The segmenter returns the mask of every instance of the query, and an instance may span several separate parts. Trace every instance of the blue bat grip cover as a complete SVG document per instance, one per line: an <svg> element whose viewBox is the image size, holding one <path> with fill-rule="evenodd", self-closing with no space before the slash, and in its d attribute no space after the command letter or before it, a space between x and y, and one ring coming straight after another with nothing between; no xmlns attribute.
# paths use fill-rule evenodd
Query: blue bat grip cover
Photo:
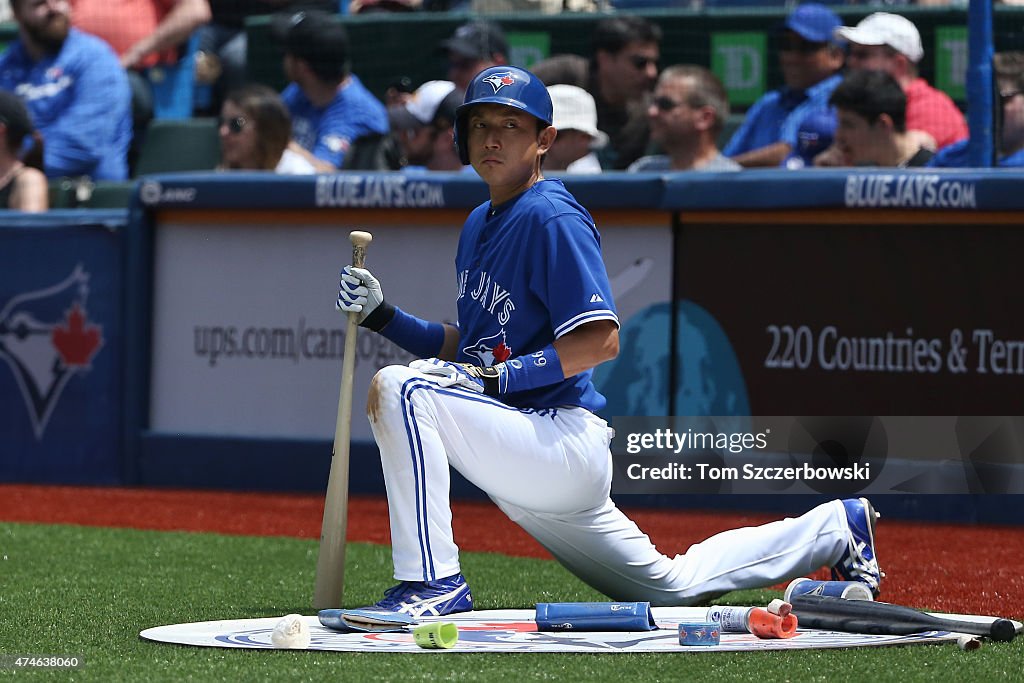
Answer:
<svg viewBox="0 0 1024 683"><path fill-rule="evenodd" d="M655 631L657 627L652 615L649 602L604 602L600 603L536 603L536 620L539 631Z"/></svg>

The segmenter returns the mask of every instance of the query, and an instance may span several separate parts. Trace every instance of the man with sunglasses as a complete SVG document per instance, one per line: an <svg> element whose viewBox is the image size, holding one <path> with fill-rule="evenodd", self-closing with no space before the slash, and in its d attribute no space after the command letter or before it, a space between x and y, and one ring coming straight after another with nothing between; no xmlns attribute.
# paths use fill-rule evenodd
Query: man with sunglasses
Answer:
<svg viewBox="0 0 1024 683"><path fill-rule="evenodd" d="M646 152L650 135L647 112L652 90L657 78L662 34L660 27L641 17L622 14L599 21L594 30L592 55L590 59L577 55L556 55L533 66L534 73L548 86L560 84L573 85L588 91L594 97L597 109L597 128L608 134L610 142L597 153L601 166L607 170L623 170Z"/></svg>
<svg viewBox="0 0 1024 683"><path fill-rule="evenodd" d="M1024 167L1024 52L1013 51L996 53L993 59L993 70L998 92L996 104L999 108L996 144L997 148L996 165L1003 168L1016 167ZM969 167L968 139L964 139L940 150L927 165L935 167Z"/></svg>
<svg viewBox="0 0 1024 683"><path fill-rule="evenodd" d="M660 76L649 111L651 138L666 153L641 157L628 168L629 172L654 172L692 170L715 171L735 171L743 168L718 150L717 141L729 112L727 92L717 77L706 68L692 65L678 65L667 68Z"/></svg>
<svg viewBox="0 0 1024 683"><path fill-rule="evenodd" d="M906 94L906 124L908 130L926 133L934 149L939 149L968 136L968 128L963 115L948 95L934 88L918 75L917 65L924 55L921 37L916 27L910 20L892 13L878 12L868 16L854 27L842 27L836 30L836 36L849 42L846 65L849 70L881 70L894 77Z"/></svg>
<svg viewBox="0 0 1024 683"><path fill-rule="evenodd" d="M351 145L361 138L385 136L389 131L386 108L350 70L348 36L346 30L331 14L312 10L276 18L272 26L284 48L284 72L291 82L281 94L292 118L292 141L288 147L312 163L319 173L340 170Z"/></svg>
<svg viewBox="0 0 1024 683"><path fill-rule="evenodd" d="M844 61L843 49L833 32L842 25L838 16L826 6L815 3L807 3L797 7L778 28L776 34L784 86L765 94L748 111L743 123L722 151L745 167L779 166L797 146L799 126L805 118L819 111L828 109L828 98L841 80L840 70Z"/></svg>

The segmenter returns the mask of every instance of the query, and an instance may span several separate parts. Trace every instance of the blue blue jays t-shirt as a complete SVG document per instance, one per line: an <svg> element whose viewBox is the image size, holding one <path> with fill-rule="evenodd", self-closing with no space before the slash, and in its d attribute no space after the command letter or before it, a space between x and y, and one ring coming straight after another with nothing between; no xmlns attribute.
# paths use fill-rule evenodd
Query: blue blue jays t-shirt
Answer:
<svg viewBox="0 0 1024 683"><path fill-rule="evenodd" d="M798 130L804 119L816 113L829 110L828 99L842 80L842 75L836 74L803 91L796 91L786 87L766 93L750 108L741 124L722 151L725 156L735 156L779 142L785 142L795 149L798 143Z"/></svg>
<svg viewBox="0 0 1024 683"><path fill-rule="evenodd" d="M292 138L316 157L340 168L351 143L361 137L372 134L386 134L389 130L386 108L361 82L356 75L350 75L347 84L339 89L333 100L324 107L317 107L312 104L297 84L291 82L282 93L282 98L292 117Z"/></svg>
<svg viewBox="0 0 1024 683"><path fill-rule="evenodd" d="M600 237L592 218L558 180L542 180L503 205L494 208L489 202L477 207L469 216L461 233L456 259L459 292L458 305L460 344L457 360L485 367L540 350L582 324L599 320L618 321L600 248ZM580 406L595 412L605 406L605 399L593 388L591 369L552 385L504 395L505 403L520 408L547 408L564 405Z"/></svg>
<svg viewBox="0 0 1024 683"><path fill-rule="evenodd" d="M99 38L72 28L59 51L45 56L37 62L27 53L19 38L0 57L0 89L13 92L23 100L44 140L44 170L48 177L87 175L97 180L125 180L128 175L127 152L132 135L131 94L126 74L113 50Z"/></svg>

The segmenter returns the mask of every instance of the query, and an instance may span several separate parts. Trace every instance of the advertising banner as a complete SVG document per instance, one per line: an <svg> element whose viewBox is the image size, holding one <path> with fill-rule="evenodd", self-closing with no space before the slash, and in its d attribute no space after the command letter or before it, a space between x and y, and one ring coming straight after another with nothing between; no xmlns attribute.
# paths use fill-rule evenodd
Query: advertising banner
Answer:
<svg viewBox="0 0 1024 683"><path fill-rule="evenodd" d="M20 225L0 227L0 361L0 482L117 483L121 482L121 402L122 286L120 229L125 220L92 222L81 212L74 216L49 215L19 220Z"/></svg>
<svg viewBox="0 0 1024 683"><path fill-rule="evenodd" d="M359 228L374 233L366 264L381 282L386 299L424 319L455 322L458 290L453 261L461 224L417 226L413 222L351 225L310 224L308 217L274 224L161 223L156 229L155 250L150 429L156 432L219 436L331 439L334 431L344 340L344 319L335 310L339 269L350 262L349 230ZM631 350L640 354L645 343L668 349L668 317L657 318L655 305L668 301L671 284L671 242L667 219L664 227L599 223L604 253L620 317L628 330L630 317L639 316ZM363 406L370 380L381 366L412 361L412 357L375 333L359 331L351 432L354 440L373 440ZM615 367L608 367L598 385L615 405L627 405L632 388L616 379ZM646 387L639 398L662 408L667 405L668 385L662 381L657 393ZM622 373L633 357L623 353L618 371Z"/></svg>
<svg viewBox="0 0 1024 683"><path fill-rule="evenodd" d="M1015 259L1024 245L1024 234L1014 225L872 225L867 220L857 225L685 225L685 238L677 244L676 294L683 303L706 317L707 335L720 333L739 366L752 415L1012 415L1024 412L1024 319L1011 313L1024 279ZM716 368L703 367L707 379L715 376Z"/></svg>

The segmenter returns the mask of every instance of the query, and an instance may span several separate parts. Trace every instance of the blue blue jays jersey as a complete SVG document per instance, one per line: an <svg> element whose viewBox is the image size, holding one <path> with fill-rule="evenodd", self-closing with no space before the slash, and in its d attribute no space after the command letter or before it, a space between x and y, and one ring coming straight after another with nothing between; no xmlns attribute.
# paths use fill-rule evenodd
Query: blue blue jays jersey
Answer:
<svg viewBox="0 0 1024 683"><path fill-rule="evenodd" d="M363 136L374 134L386 134L389 130L386 108L353 74L346 85L340 89L331 103L321 108L312 104L297 84L291 83L282 93L282 99L289 111L292 119L292 138L315 156L340 168L351 143Z"/></svg>
<svg viewBox="0 0 1024 683"><path fill-rule="evenodd" d="M46 55L36 62L18 38L0 56L0 89L12 92L22 98L44 140L44 170L48 177L88 175L95 180L125 180L128 176L127 154L132 135L131 92L126 74L113 50L99 38L72 28L58 52Z"/></svg>
<svg viewBox="0 0 1024 683"><path fill-rule="evenodd" d="M582 324L599 320L618 321L600 248L600 237L592 218L558 180L542 180L503 205L493 208L489 202L477 207L469 216L461 233L456 259L459 292L458 305L460 344L457 360L485 367L540 350ZM552 385L504 395L503 400L514 407L543 408L565 405L580 406L597 412L606 402L593 386L591 369Z"/></svg>

